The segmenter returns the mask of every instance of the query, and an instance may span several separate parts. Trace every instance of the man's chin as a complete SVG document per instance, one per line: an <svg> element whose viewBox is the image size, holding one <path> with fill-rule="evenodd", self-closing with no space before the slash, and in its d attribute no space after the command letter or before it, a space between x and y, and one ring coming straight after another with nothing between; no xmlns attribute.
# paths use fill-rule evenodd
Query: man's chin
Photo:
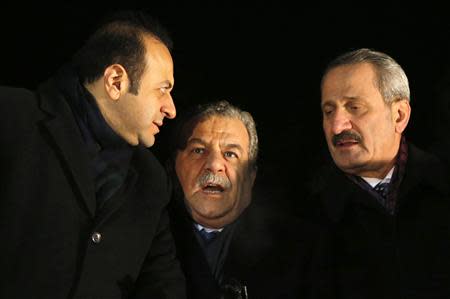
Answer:
<svg viewBox="0 0 450 299"><path fill-rule="evenodd" d="M222 228L230 222L231 221L227 221L227 215L220 216L202 215L196 214L198 215L193 215L193 220L197 223L205 227L214 229L218 229Z"/></svg>
<svg viewBox="0 0 450 299"><path fill-rule="evenodd" d="M228 211L219 210L217 209L213 209L215 210L206 211L204 210L196 211L197 217L200 219L212 220L216 220L225 217L228 213Z"/></svg>
<svg viewBox="0 0 450 299"><path fill-rule="evenodd" d="M365 163L364 163L361 161L338 161L334 160L336 166L344 172L350 174L352 174L357 175L363 168L364 170Z"/></svg>
<svg viewBox="0 0 450 299"><path fill-rule="evenodd" d="M149 148L153 146L155 142L155 136L151 135L152 136L147 136L144 138L140 138L139 140L139 144L145 146L143 147Z"/></svg>
<svg viewBox="0 0 450 299"><path fill-rule="evenodd" d="M229 208L217 207L210 206L209 209L205 209L204 207L200 208L202 209L192 210L193 219L198 218L199 220L211 222L218 221L225 218L229 217L232 213L232 212Z"/></svg>

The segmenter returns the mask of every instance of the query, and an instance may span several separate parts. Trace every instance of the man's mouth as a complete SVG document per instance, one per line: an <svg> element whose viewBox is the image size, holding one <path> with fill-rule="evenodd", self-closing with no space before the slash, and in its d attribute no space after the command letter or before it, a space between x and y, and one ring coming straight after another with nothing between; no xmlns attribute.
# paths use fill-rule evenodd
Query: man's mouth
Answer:
<svg viewBox="0 0 450 299"><path fill-rule="evenodd" d="M208 193L221 193L225 191L225 190L222 185L217 184L209 183L202 187L203 192Z"/></svg>
<svg viewBox="0 0 450 299"><path fill-rule="evenodd" d="M355 132L351 131L344 131L334 136L333 135L331 140L333 145L337 148L347 148L357 144L361 143L362 140L361 135Z"/></svg>
<svg viewBox="0 0 450 299"><path fill-rule="evenodd" d="M156 133L154 134L159 133L160 129L159 129L162 125L162 123L160 122L153 122L154 125L156 129Z"/></svg>
<svg viewBox="0 0 450 299"><path fill-rule="evenodd" d="M336 147L349 147L355 145L359 143L357 140L349 139L347 140L340 140L336 142Z"/></svg>

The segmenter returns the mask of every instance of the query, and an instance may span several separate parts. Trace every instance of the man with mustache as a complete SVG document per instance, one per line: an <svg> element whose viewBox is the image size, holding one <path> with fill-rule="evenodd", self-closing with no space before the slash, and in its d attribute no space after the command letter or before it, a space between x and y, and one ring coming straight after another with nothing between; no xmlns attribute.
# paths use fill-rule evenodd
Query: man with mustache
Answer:
<svg viewBox="0 0 450 299"><path fill-rule="evenodd" d="M306 250L296 238L288 236L298 234L303 236L302 230L307 227L279 214L272 214L251 202L252 192L257 170L258 138L254 121L251 115L225 101L219 101L198 107L181 119L175 131L173 143L173 157L169 166L172 171L176 186L176 197L172 203L171 220L179 258L186 277L188 298L202 299L235 298L300 298L300 292L306 290L306 279L302 279L298 273L302 268L298 261L308 261L301 256Z"/></svg>
<svg viewBox="0 0 450 299"><path fill-rule="evenodd" d="M321 86L321 106L323 114L323 128L330 153L335 164L320 172L313 197L322 210L316 216L329 226L331 233L331 260L329 268L332 272L334 290L337 298L450 298L450 173L437 158L408 143L404 133L410 118L410 93L407 77L398 63L386 54L368 49L360 49L343 54L331 62L324 73Z"/></svg>

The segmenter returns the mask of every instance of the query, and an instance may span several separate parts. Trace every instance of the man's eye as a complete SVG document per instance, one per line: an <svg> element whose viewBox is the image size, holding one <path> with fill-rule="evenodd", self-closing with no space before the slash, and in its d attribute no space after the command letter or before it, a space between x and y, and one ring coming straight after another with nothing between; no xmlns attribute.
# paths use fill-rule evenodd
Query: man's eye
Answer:
<svg viewBox="0 0 450 299"><path fill-rule="evenodd" d="M324 109L323 112L324 115L328 115L332 114L333 110L331 109Z"/></svg>
<svg viewBox="0 0 450 299"><path fill-rule="evenodd" d="M166 93L168 88L166 87L160 87L161 94L162 93Z"/></svg>
<svg viewBox="0 0 450 299"><path fill-rule="evenodd" d="M194 148L192 151L193 153L198 154L202 154L204 151L204 149L200 148Z"/></svg>
<svg viewBox="0 0 450 299"><path fill-rule="evenodd" d="M229 152L225 152L224 155L226 158L236 158L238 157L236 153L228 151Z"/></svg>

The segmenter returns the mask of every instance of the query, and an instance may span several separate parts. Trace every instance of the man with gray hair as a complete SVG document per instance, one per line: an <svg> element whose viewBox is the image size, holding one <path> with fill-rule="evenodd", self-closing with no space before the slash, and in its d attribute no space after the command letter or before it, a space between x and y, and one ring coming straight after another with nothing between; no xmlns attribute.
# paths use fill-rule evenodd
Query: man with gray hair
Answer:
<svg viewBox="0 0 450 299"><path fill-rule="evenodd" d="M196 107L192 112L181 118L173 136L173 156L169 164L169 172L172 172L176 188L175 195L170 212L173 233L177 248L178 257L187 280L187 298L206 298L210 299L227 298L301 298L300 292L305 290L306 279L302 279L298 273L302 268L298 261L304 261L307 265L307 259L298 258L307 250L296 239L295 235L305 236L300 232L307 226L294 223L294 219L287 218L252 202L252 190L257 172L258 138L254 121L251 115L226 101L220 101Z"/></svg>
<svg viewBox="0 0 450 299"><path fill-rule="evenodd" d="M422 151L406 141L404 133L410 118L410 94L407 77L398 63L386 54L368 49L359 49L342 55L330 63L323 76L321 86L321 106L323 114L323 127L329 151L335 164L320 170L313 194L314 202L322 208L319 218L330 226L332 256L330 266L337 298L450 298L450 189L449 172L436 157Z"/></svg>

